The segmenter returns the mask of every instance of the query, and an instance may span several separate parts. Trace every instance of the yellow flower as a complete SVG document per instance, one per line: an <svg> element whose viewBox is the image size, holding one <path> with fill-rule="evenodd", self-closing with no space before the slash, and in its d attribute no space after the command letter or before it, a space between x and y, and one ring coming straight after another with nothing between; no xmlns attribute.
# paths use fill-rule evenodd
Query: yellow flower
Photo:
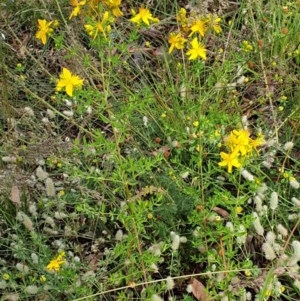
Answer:
<svg viewBox="0 0 300 301"><path fill-rule="evenodd" d="M197 20L191 27L191 31L192 31L190 35L190 36L194 34L195 32L199 32L202 37L204 37L205 33L207 29L206 22L203 20Z"/></svg>
<svg viewBox="0 0 300 301"><path fill-rule="evenodd" d="M248 130L233 130L230 134L230 135L225 138L225 144L231 151L235 150L239 152L242 156L244 156L249 153L254 149L252 148L257 149L256 148L264 143L264 140L262 135L258 136L258 138L254 140L250 138L250 134Z"/></svg>
<svg viewBox="0 0 300 301"><path fill-rule="evenodd" d="M121 4L121 0L103 0L104 4L109 8L114 16L117 17L123 16L123 14L119 7Z"/></svg>
<svg viewBox="0 0 300 301"><path fill-rule="evenodd" d="M94 26L90 25L91 24L87 24L85 25L84 26L84 27L86 31L88 34L88 35L93 36L95 31Z"/></svg>
<svg viewBox="0 0 300 301"><path fill-rule="evenodd" d="M230 173L232 173L232 167L237 167L238 169L241 165L241 164L238 160L239 153L236 151L235 151L231 153L226 154L228 153L221 152L220 155L223 160L224 161L218 162L219 166L227 166L229 174Z"/></svg>
<svg viewBox="0 0 300 301"><path fill-rule="evenodd" d="M105 38L106 38L106 32L109 32L110 30L110 25L108 25L114 21L114 18L111 16L110 15L108 11L105 11L103 15L103 17L102 21L95 23L97 24L92 25L86 24L88 25L84 25L85 29L89 35L93 37L94 40L100 32L102 33Z"/></svg>
<svg viewBox="0 0 300 301"><path fill-rule="evenodd" d="M235 137L234 141L235 145L234 144L234 149L237 149L241 154L242 155L246 155L250 150L251 152L250 140L251 140L249 131L247 130L233 130L232 133Z"/></svg>
<svg viewBox="0 0 300 301"><path fill-rule="evenodd" d="M57 257L51 260L49 264L48 264L46 268L48 269L46 270L52 271L56 271L56 272L60 270L61 266L61 265L65 263L65 258L64 260L65 254L65 252L60 252Z"/></svg>
<svg viewBox="0 0 300 301"><path fill-rule="evenodd" d="M188 21L187 17L186 16L187 13L185 9L184 8L180 8L180 9L176 17L177 22L181 24L182 25L186 25Z"/></svg>
<svg viewBox="0 0 300 301"><path fill-rule="evenodd" d="M85 5L86 4L86 0L81 1L79 2L76 0L72 0L71 3L72 6L74 6L74 9L73 9L69 18L70 20L72 17L76 17L79 13L80 14L81 7Z"/></svg>
<svg viewBox="0 0 300 301"><path fill-rule="evenodd" d="M71 75L73 74L66 68L63 68L61 75L60 73L60 78L58 82L57 81L56 89L57 91L61 91L64 87L65 89L67 94L72 97L73 95L73 88L76 87L81 87L83 84L83 79L75 75Z"/></svg>
<svg viewBox="0 0 300 301"><path fill-rule="evenodd" d="M138 14L134 14L136 15L130 19L130 21L139 25L140 25L141 21L147 25L149 26L150 24L149 20L150 21L155 22L159 22L159 19L153 17L151 11L150 13L149 9L141 7L140 9L139 7L139 12Z"/></svg>
<svg viewBox="0 0 300 301"><path fill-rule="evenodd" d="M184 44L186 41L186 39L182 37L181 33L175 34L177 33L171 33L169 38L168 41L171 44L168 53L170 54L174 49L174 48L178 49L182 49L184 48Z"/></svg>
<svg viewBox="0 0 300 301"><path fill-rule="evenodd" d="M42 281L42 283L46 282L47 279L46 278L44 275L41 275L39 279L41 283Z"/></svg>
<svg viewBox="0 0 300 301"><path fill-rule="evenodd" d="M60 190L58 193L58 197L59 195L61 197L65 195L65 191L64 190Z"/></svg>
<svg viewBox="0 0 300 301"><path fill-rule="evenodd" d="M196 38L194 38L191 42L192 49L190 49L186 54L191 57L189 57L189 60L193 60L198 58L199 57L204 59L205 61L206 59L206 50L203 44L199 43L198 39Z"/></svg>
<svg viewBox="0 0 300 301"><path fill-rule="evenodd" d="M269 289L268 288L265 292L265 296L268 297L272 295L272 291Z"/></svg>
<svg viewBox="0 0 300 301"><path fill-rule="evenodd" d="M219 24L221 20L221 18L217 16L213 17L211 16L213 15L208 15L207 20L208 24L212 27L215 33L218 34L222 32L222 29L220 25Z"/></svg>
<svg viewBox="0 0 300 301"><path fill-rule="evenodd" d="M240 206L237 206L235 209L236 214L241 214L243 210L244 209Z"/></svg>
<svg viewBox="0 0 300 301"><path fill-rule="evenodd" d="M184 8L180 8L180 9L177 15L176 14L176 19L180 26L181 26L181 30L186 33L188 33L190 29L188 25L188 19L186 15L187 15L187 13L185 9Z"/></svg>
<svg viewBox="0 0 300 301"><path fill-rule="evenodd" d="M248 270L248 269L244 271L245 275L248 277L252 276L252 274L251 270Z"/></svg>
<svg viewBox="0 0 300 301"><path fill-rule="evenodd" d="M47 22L47 20L43 19L38 19L38 31L37 31L35 36L36 38L41 40L41 41L45 46L47 39L47 35L48 35L53 32L53 29L50 27L53 22L54 21Z"/></svg>
<svg viewBox="0 0 300 301"><path fill-rule="evenodd" d="M249 52L253 50L253 46L247 41L245 39L242 43L242 49L245 53Z"/></svg>
<svg viewBox="0 0 300 301"><path fill-rule="evenodd" d="M263 145L265 142L264 138L262 134L261 134L255 139L250 139L249 144L252 147L250 148L254 148L257 152L257 147Z"/></svg>

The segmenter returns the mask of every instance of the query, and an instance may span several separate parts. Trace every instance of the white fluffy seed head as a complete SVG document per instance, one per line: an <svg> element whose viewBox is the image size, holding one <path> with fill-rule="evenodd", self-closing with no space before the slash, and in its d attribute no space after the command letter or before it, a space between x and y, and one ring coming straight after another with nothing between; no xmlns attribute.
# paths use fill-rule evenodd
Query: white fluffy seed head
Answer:
<svg viewBox="0 0 300 301"><path fill-rule="evenodd" d="M284 237L288 236L288 231L282 224L278 224L276 228L277 228L277 232L283 236Z"/></svg>
<svg viewBox="0 0 300 301"><path fill-rule="evenodd" d="M292 197L292 201L294 204L295 205L298 207L300 207L300 200L295 197Z"/></svg>
<svg viewBox="0 0 300 301"><path fill-rule="evenodd" d="M190 284L188 284L186 290L188 293L192 293L193 289L192 285Z"/></svg>
<svg viewBox="0 0 300 301"><path fill-rule="evenodd" d="M32 253L31 256L32 261L34 264L38 264L39 262L39 258L37 254L36 253Z"/></svg>
<svg viewBox="0 0 300 301"><path fill-rule="evenodd" d="M272 246L272 245L267 242L265 242L264 244L263 242L262 249L263 251L266 259L269 260L274 260L276 257L275 251L274 250Z"/></svg>
<svg viewBox="0 0 300 301"><path fill-rule="evenodd" d="M28 208L28 210L32 215L36 217L37 215L37 207L35 203L31 203Z"/></svg>
<svg viewBox="0 0 300 301"><path fill-rule="evenodd" d="M147 116L143 116L143 123L146 128L148 125L148 121L149 121Z"/></svg>
<svg viewBox="0 0 300 301"><path fill-rule="evenodd" d="M252 300L252 296L251 292L247 292L246 295L246 299L247 301L250 300L248 301Z"/></svg>
<svg viewBox="0 0 300 301"><path fill-rule="evenodd" d="M300 259L300 242L295 240L295 241L292 242L292 246L294 250L294 252L293 256L297 257L299 261Z"/></svg>
<svg viewBox="0 0 300 301"><path fill-rule="evenodd" d="M163 301L163 300L159 295L155 294L153 296L152 294L151 301Z"/></svg>
<svg viewBox="0 0 300 301"><path fill-rule="evenodd" d="M50 122L48 118L47 117L43 117L41 120L44 124L48 124Z"/></svg>
<svg viewBox="0 0 300 301"><path fill-rule="evenodd" d="M262 201L263 201L260 195L256 195L254 198L254 202L256 206L255 208L257 212L261 212L263 210L262 207Z"/></svg>
<svg viewBox="0 0 300 301"><path fill-rule="evenodd" d="M174 288L175 284L175 283L172 277L170 276L169 275L166 279L166 286L167 290L172 290Z"/></svg>
<svg viewBox="0 0 300 301"><path fill-rule="evenodd" d="M266 160L262 162L262 164L265 168L270 169L272 167L272 163L269 161Z"/></svg>
<svg viewBox="0 0 300 301"><path fill-rule="evenodd" d="M86 110L86 112L89 116L92 112L92 107L90 106L88 106Z"/></svg>
<svg viewBox="0 0 300 301"><path fill-rule="evenodd" d="M185 236L181 236L180 239L180 243L186 243L187 242L187 238Z"/></svg>
<svg viewBox="0 0 300 301"><path fill-rule="evenodd" d="M283 147L285 151L289 151L293 148L294 144L292 141L288 141L290 142L285 143Z"/></svg>
<svg viewBox="0 0 300 301"><path fill-rule="evenodd" d="M294 178L292 177L289 181L290 186L295 189L298 189L300 186L299 182Z"/></svg>
<svg viewBox="0 0 300 301"><path fill-rule="evenodd" d="M293 241L291 244L294 250L293 256L289 257L287 264L288 266L293 267L293 266L297 267L297 271L299 269L298 262L300 259L300 242L298 241Z"/></svg>
<svg viewBox="0 0 300 301"><path fill-rule="evenodd" d="M50 226L54 228L55 226L55 222L53 218L49 216L43 215L44 219L45 219L45 223L50 225Z"/></svg>
<svg viewBox="0 0 300 301"><path fill-rule="evenodd" d="M153 244L147 249L155 256L160 256L161 254L161 250L164 244L165 243L161 242L159 243Z"/></svg>
<svg viewBox="0 0 300 301"><path fill-rule="evenodd" d="M257 234L262 236L264 233L264 229L261 224L258 214L255 212L253 212L253 218L254 216L253 224L254 228L257 233Z"/></svg>
<svg viewBox="0 0 300 301"><path fill-rule="evenodd" d="M249 181L253 182L254 180L254 176L249 172L245 169L242 169L241 173L244 178Z"/></svg>
<svg viewBox="0 0 300 301"><path fill-rule="evenodd" d="M49 197L54 197L55 195L55 188L53 180L50 178L46 178L45 183L46 191L46 195Z"/></svg>
<svg viewBox="0 0 300 301"><path fill-rule="evenodd" d="M263 194L268 190L268 186L264 183L262 183L262 185L258 188L257 193Z"/></svg>
<svg viewBox="0 0 300 301"><path fill-rule="evenodd" d="M68 217L67 216L64 212L62 212L57 211L54 213L54 217L57 219L62 220Z"/></svg>
<svg viewBox="0 0 300 301"><path fill-rule="evenodd" d="M3 294L3 300L8 301L18 301L19 299L19 294L17 293L10 293L6 294Z"/></svg>
<svg viewBox="0 0 300 301"><path fill-rule="evenodd" d="M243 226L242 224L238 226L237 232L236 235L237 233L236 241L238 245L242 245L245 244L247 236L247 232L244 226L244 224Z"/></svg>
<svg viewBox="0 0 300 301"><path fill-rule="evenodd" d="M43 181L48 178L49 174L45 171L44 170L41 166L38 166L36 170L36 175L38 179L38 180Z"/></svg>
<svg viewBox="0 0 300 301"><path fill-rule="evenodd" d="M290 220L290 221L298 219L298 215L295 213L288 215L288 220Z"/></svg>
<svg viewBox="0 0 300 301"><path fill-rule="evenodd" d="M0 280L0 288L1 290L5 290L7 288L8 284L5 280Z"/></svg>
<svg viewBox="0 0 300 301"><path fill-rule="evenodd" d="M283 248L281 245L281 244L275 242L273 245L273 248L276 254L280 254L282 252Z"/></svg>
<svg viewBox="0 0 300 301"><path fill-rule="evenodd" d="M230 222L227 222L225 226L232 232L234 232L234 227L232 223L233 222L228 221Z"/></svg>
<svg viewBox="0 0 300 301"><path fill-rule="evenodd" d="M157 265L153 263L150 265L150 269L155 273L158 273L159 271L159 269Z"/></svg>
<svg viewBox="0 0 300 301"><path fill-rule="evenodd" d="M48 108L46 112L47 114L50 119L54 119L55 117L55 113L51 110L49 109Z"/></svg>
<svg viewBox="0 0 300 301"><path fill-rule="evenodd" d="M275 243L276 237L275 233L273 231L269 231L266 235L266 239L267 243L270 243L268 244L273 245Z"/></svg>
<svg viewBox="0 0 300 301"><path fill-rule="evenodd" d="M278 205L278 196L277 192L273 191L271 194L270 204L270 208L273 210L277 209Z"/></svg>
<svg viewBox="0 0 300 301"><path fill-rule="evenodd" d="M26 114L28 116L33 117L35 115L33 109L29 107L24 107L23 112L24 110L24 114Z"/></svg>
<svg viewBox="0 0 300 301"><path fill-rule="evenodd" d="M34 295L38 293L38 287L34 285L30 285L26 287L25 290L28 294Z"/></svg>
<svg viewBox="0 0 300 301"><path fill-rule="evenodd" d="M118 241L122 241L123 237L123 232L120 228L116 233L115 235L115 239Z"/></svg>
<svg viewBox="0 0 300 301"><path fill-rule="evenodd" d="M82 276L82 281L86 282L86 281L94 279L96 275L94 271L89 271L85 272Z"/></svg>
<svg viewBox="0 0 300 301"><path fill-rule="evenodd" d="M248 122L248 118L247 115L243 115L241 121L244 128L247 128L249 124Z"/></svg>
<svg viewBox="0 0 300 301"><path fill-rule="evenodd" d="M173 251L177 251L179 247L180 243L180 236L176 234L172 236L171 235L172 242L171 247Z"/></svg>
<svg viewBox="0 0 300 301"><path fill-rule="evenodd" d="M29 216L24 213L25 212L19 211L17 214L16 219L21 222L22 222L26 229L30 231L33 231L34 230L33 226L33 222L32 221L29 217Z"/></svg>

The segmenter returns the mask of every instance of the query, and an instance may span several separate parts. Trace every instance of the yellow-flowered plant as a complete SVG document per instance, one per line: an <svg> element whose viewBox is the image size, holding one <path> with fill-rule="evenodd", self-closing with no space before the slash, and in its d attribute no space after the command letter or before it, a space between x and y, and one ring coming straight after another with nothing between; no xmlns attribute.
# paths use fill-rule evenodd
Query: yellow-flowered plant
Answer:
<svg viewBox="0 0 300 301"><path fill-rule="evenodd" d="M222 29L220 25L221 19L220 17L216 16L208 15L206 19L206 23L208 24L208 27L212 28L215 33L218 34L222 32Z"/></svg>
<svg viewBox="0 0 300 301"><path fill-rule="evenodd" d="M237 150L229 153L221 152L220 155L223 160L220 163L219 161L219 166L225 167L226 165L227 167L227 171L230 173L232 173L232 168L234 167L238 168L241 167L241 163L239 161L239 157L240 155L238 151Z"/></svg>
<svg viewBox="0 0 300 301"><path fill-rule="evenodd" d="M199 42L198 38L196 36L190 43L192 47L186 54L189 56L189 60L194 60L198 58L198 57L203 59L206 60L206 50L203 44Z"/></svg>
<svg viewBox="0 0 300 301"><path fill-rule="evenodd" d="M181 33L177 33L177 34L174 32L170 34L168 41L170 45L170 47L168 52L169 54L175 49L173 48L179 49L179 50L184 48L184 45L187 40L183 37Z"/></svg>
<svg viewBox="0 0 300 301"><path fill-rule="evenodd" d="M94 40L100 33L103 35L105 39L107 38L107 34L111 31L111 28L110 23L111 25L114 21L114 17L110 15L111 14L107 11L105 11L103 15L102 20L97 22L93 22L90 24L88 24L84 25L84 27L89 36L91 36Z"/></svg>
<svg viewBox="0 0 300 301"><path fill-rule="evenodd" d="M188 25L189 21L187 17L187 13L185 9L184 8L180 8L180 9L177 15L176 14L176 19L181 28L183 32L187 33L189 31L189 27Z"/></svg>
<svg viewBox="0 0 300 301"><path fill-rule="evenodd" d="M118 17L119 17L123 16L123 14L121 10L120 11L121 0L103 0L103 2L110 10L113 15L113 16Z"/></svg>
<svg viewBox="0 0 300 301"><path fill-rule="evenodd" d="M221 18L215 15L210 14L206 16L196 16L193 14L187 17L187 11L183 8L181 8L176 15L176 19L178 23L179 33L170 33L168 41L170 45L169 50L169 54L175 49L184 49L184 43L188 41L186 38L194 36L192 41L190 42L191 48L185 53L189 56L189 60L194 60L200 58L206 60L206 55L207 51L203 43L199 41L204 38L208 31L212 32L218 34L222 33L222 29L220 25Z"/></svg>
<svg viewBox="0 0 300 301"><path fill-rule="evenodd" d="M131 11L133 16L130 20L131 22L136 24L140 26L142 22L148 26L150 25L150 21L156 23L154 22L159 22L159 19L152 16L152 14L149 9L141 7L140 9L139 7L139 11L137 14L134 9Z"/></svg>
<svg viewBox="0 0 300 301"><path fill-rule="evenodd" d="M260 135L255 139L251 139L249 131L245 129L239 130L234 130L230 132L230 133L224 140L225 145L229 152L228 153L222 152L220 154L222 161L218 165L223 167L227 166L227 172L231 173L233 167L239 168L243 164L239 161L245 157L250 156L254 149L257 151L257 147L264 144L264 140L262 135Z"/></svg>
<svg viewBox="0 0 300 301"><path fill-rule="evenodd" d="M62 265L66 262L64 258L65 256L65 252L60 252L57 257L56 257L50 261L50 262L46 267L48 271L53 271L58 272L61 268Z"/></svg>
<svg viewBox="0 0 300 301"><path fill-rule="evenodd" d="M248 41L244 40L242 43L241 47L244 52L247 53L252 51L253 50L253 46Z"/></svg>
<svg viewBox="0 0 300 301"><path fill-rule="evenodd" d="M199 19L201 20L196 20L192 25L190 28L191 32L189 36L191 36L195 33L199 33L203 38L207 30L207 24L206 20Z"/></svg>
<svg viewBox="0 0 300 301"><path fill-rule="evenodd" d="M74 7L69 17L69 19L73 19L71 18L78 16L80 13L82 7L86 4L86 0L81 1L75 0L71 0L70 3Z"/></svg>
<svg viewBox="0 0 300 301"><path fill-rule="evenodd" d="M35 37L40 40L41 40L42 44L46 44L48 36L53 32L53 29L54 21L48 21L44 19L38 19L38 30L36 33Z"/></svg>
<svg viewBox="0 0 300 301"><path fill-rule="evenodd" d="M83 83L83 79L77 76L72 74L67 68L63 68L56 86L56 90L59 91L63 90L64 88L67 94L68 95L72 97L74 88L78 87L82 87Z"/></svg>

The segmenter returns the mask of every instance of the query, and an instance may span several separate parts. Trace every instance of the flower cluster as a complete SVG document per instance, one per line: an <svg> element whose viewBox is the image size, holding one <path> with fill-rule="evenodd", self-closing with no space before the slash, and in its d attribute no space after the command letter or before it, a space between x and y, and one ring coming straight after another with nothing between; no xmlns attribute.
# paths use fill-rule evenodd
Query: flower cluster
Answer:
<svg viewBox="0 0 300 301"><path fill-rule="evenodd" d="M48 21L44 19L38 19L38 29L35 36L37 39L41 40L42 44L46 44L48 36L50 36L53 31L54 28L58 26L58 21Z"/></svg>
<svg viewBox="0 0 300 301"><path fill-rule="evenodd" d="M76 0L70 0L70 3L72 7L73 5L73 9L69 17L69 19L71 19L80 15L82 10L86 9L86 8L93 12L94 16L102 13L102 11L107 12L108 12L115 17L119 17L124 15L123 14L120 8L121 2L123 0L84 0L80 1Z"/></svg>
<svg viewBox="0 0 300 301"><path fill-rule="evenodd" d="M245 40L244 40L241 45L241 48L243 52L247 53L252 51L253 49L253 48L252 44Z"/></svg>
<svg viewBox="0 0 300 301"><path fill-rule="evenodd" d="M140 9L139 7L139 12L137 14L135 10L131 10L131 12L133 16L130 20L131 22L135 24L140 25L143 23L147 25L148 26L150 25L150 21L156 23L154 22L159 22L159 19L152 16L152 13L147 8L141 7Z"/></svg>
<svg viewBox="0 0 300 301"><path fill-rule="evenodd" d="M65 252L60 252L57 257L56 257L50 261L50 262L46 267L48 271L53 271L58 272L63 264L66 262L64 258L65 256Z"/></svg>
<svg viewBox="0 0 300 301"><path fill-rule="evenodd" d="M244 129L239 130L234 130L224 139L225 145L228 150L228 153L222 152L220 154L222 160L219 164L219 166L227 166L228 173L231 173L233 167L238 168L242 166L241 159L246 157L250 155L253 151L253 150L257 151L257 147L263 145L264 141L263 136L259 135L256 139L251 139L249 130Z"/></svg>
<svg viewBox="0 0 300 301"><path fill-rule="evenodd" d="M185 9L181 8L177 14L176 19L179 25L179 31L171 33L169 37L168 41L170 45L169 50L169 54L173 52L174 49L182 50L185 46L185 44L188 40L188 38L193 37L193 38L190 42L190 49L185 54L189 56L189 60L194 60L198 58L206 59L206 49L204 45L201 41L205 36L207 32L211 29L214 33L218 34L222 32L220 24L221 19L217 16L212 16L212 15L196 17L191 15L192 16L187 17L187 13Z"/></svg>
<svg viewBox="0 0 300 301"><path fill-rule="evenodd" d="M111 27L110 24L114 22L114 17L107 11L105 11L102 17L102 20L100 21L91 21L90 24L88 24L84 25L84 27L89 36L91 36L94 40L98 35L100 32L104 37L106 40L107 36L105 35L111 31Z"/></svg>
<svg viewBox="0 0 300 301"><path fill-rule="evenodd" d="M123 0L85 0L81 1L75 0L71 0L70 3L73 7L73 9L69 17L71 19L80 15L83 10L89 15L89 20L84 26L86 33L94 39L100 34L106 39L108 34L111 30L111 24L116 20L114 18L124 16L120 8L121 2Z"/></svg>

